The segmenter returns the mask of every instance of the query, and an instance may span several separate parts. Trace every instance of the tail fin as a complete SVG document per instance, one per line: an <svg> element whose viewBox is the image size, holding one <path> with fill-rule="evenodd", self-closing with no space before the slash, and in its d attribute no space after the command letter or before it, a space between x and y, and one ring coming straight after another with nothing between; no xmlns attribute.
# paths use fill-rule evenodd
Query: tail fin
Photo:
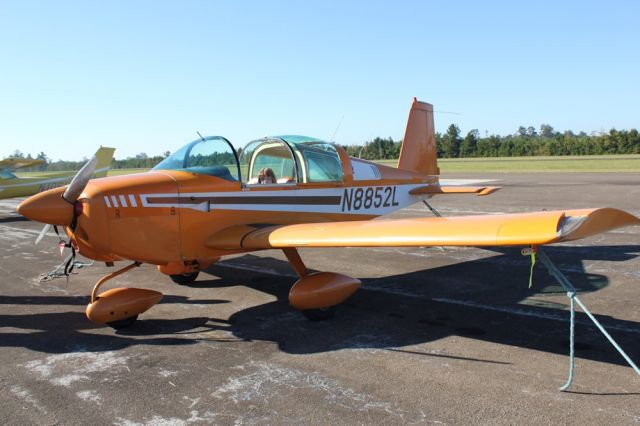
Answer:
<svg viewBox="0 0 640 426"><path fill-rule="evenodd" d="M96 167L93 177L102 177L106 176L108 171L111 167L112 160L115 148L100 147L96 152L95 156L97 160Z"/></svg>
<svg viewBox="0 0 640 426"><path fill-rule="evenodd" d="M435 136L433 105L423 102L419 102L415 97L410 112L397 166L400 169L406 170L428 175L439 175L439 170L437 163L437 150Z"/></svg>

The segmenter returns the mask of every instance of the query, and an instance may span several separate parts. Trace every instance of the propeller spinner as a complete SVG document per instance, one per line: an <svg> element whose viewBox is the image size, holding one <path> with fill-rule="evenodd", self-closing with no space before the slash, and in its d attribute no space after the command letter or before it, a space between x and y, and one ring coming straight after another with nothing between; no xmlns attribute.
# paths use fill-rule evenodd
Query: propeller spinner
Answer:
<svg viewBox="0 0 640 426"><path fill-rule="evenodd" d="M76 202L90 179L95 169L98 160L93 156L76 174L67 187L57 188L39 193L23 201L17 208L18 213L32 220L51 225L69 226L74 227L75 220L79 213ZM43 230L43 234L48 231Z"/></svg>

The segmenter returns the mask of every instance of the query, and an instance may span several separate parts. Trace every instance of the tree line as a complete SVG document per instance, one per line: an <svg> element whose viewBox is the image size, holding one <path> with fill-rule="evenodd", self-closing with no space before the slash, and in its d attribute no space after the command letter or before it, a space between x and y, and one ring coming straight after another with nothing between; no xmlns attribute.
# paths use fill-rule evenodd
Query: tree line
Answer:
<svg viewBox="0 0 640 426"><path fill-rule="evenodd" d="M589 135L584 132L576 134L571 131L557 132L550 125L542 124L538 132L533 126L526 127L521 126L515 134L505 136L493 135L482 137L477 129L470 130L464 137L456 124L451 124L445 133L436 133L436 141L439 158L500 157L523 156L599 155L616 154L640 154L640 135L636 129L626 130L611 129L608 133L593 134ZM344 146L350 156L373 160L398 158L402 141L378 137L362 145Z"/></svg>
<svg viewBox="0 0 640 426"><path fill-rule="evenodd" d="M557 132L550 125L544 124L538 128L521 126L515 134L503 136L497 135L488 135L482 137L477 129L471 129L464 137L456 124L451 124L445 133L435 133L439 158L501 157L520 156L602 155L613 154L640 154L640 135L636 129L626 130L611 129L608 133L588 134L584 132L576 133L571 131ZM376 138L359 145L348 145L344 147L350 156L371 160L390 159L398 159L402 141L395 141L391 138ZM166 150L162 155L149 156L145 152L123 159L113 159L111 168L118 169L151 168L171 154ZM44 164L29 169L31 170L54 171L77 170L86 162L86 158L81 161L52 161L43 151L34 158L44 160ZM23 159L33 159L30 153L26 155L17 149L10 158Z"/></svg>
<svg viewBox="0 0 640 426"><path fill-rule="evenodd" d="M16 150L9 158L16 159L34 159L43 160L46 162L35 167L20 169L26 171L64 171L77 170L83 166L89 159L85 157L82 161L70 161L62 160L54 161L47 156L44 152L41 152L34 157L30 154L23 154L20 150ZM114 158L111 164L111 169L132 169L141 168L146 169L151 168L170 155L170 151L165 151L162 155L150 156L145 153L141 153L134 156L119 160Z"/></svg>

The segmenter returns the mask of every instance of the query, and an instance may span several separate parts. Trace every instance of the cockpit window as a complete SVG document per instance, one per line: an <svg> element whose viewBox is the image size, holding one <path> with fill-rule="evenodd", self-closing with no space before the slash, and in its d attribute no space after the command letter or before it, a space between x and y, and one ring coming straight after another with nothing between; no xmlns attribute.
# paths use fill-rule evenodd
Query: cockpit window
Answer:
<svg viewBox="0 0 640 426"><path fill-rule="evenodd" d="M288 143L292 148L296 154L296 156L304 166L302 171L303 177L303 182L341 182L343 178L342 163L338 153L333 145L318 139L306 136L292 135L277 136Z"/></svg>
<svg viewBox="0 0 640 426"><path fill-rule="evenodd" d="M242 175L246 183L251 184L259 183L259 174L268 170L274 174L277 183L295 183L342 182L344 177L340 157L334 145L311 137L292 135L285 135L257 140L249 143L244 149L242 153L241 163Z"/></svg>
<svg viewBox="0 0 640 426"><path fill-rule="evenodd" d="M242 173L245 183L252 184L265 183L260 181L260 175L269 168L276 182L270 182L276 184L297 183L297 167L291 149L286 143L279 139L266 138L251 142L245 147L242 153L241 164Z"/></svg>
<svg viewBox="0 0 640 426"><path fill-rule="evenodd" d="M15 179L16 177L15 175L8 170L4 169L0 169L0 179Z"/></svg>
<svg viewBox="0 0 640 426"><path fill-rule="evenodd" d="M230 181L240 181L240 170L235 151L229 141L223 137L215 136L210 136L192 142L181 148L154 167L153 170L173 170L182 171L213 176Z"/></svg>
<svg viewBox="0 0 640 426"><path fill-rule="evenodd" d="M296 145L301 152L305 160L308 182L325 182L342 181L343 177L342 164L338 154L333 145L325 142L316 142L314 141L301 143Z"/></svg>

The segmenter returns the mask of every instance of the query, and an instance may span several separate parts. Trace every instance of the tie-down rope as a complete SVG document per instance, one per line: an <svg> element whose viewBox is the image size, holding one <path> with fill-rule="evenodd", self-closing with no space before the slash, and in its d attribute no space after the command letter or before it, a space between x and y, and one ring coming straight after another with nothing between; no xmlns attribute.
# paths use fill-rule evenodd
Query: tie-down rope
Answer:
<svg viewBox="0 0 640 426"><path fill-rule="evenodd" d="M583 311L622 356L638 375L640 375L640 370L637 366L586 307L578 298L576 289L566 277L553 263L539 247L533 247L521 250L523 255L531 255L532 263L531 275L533 272L533 265L535 261L535 255L536 253L549 272L556 280L567 292L567 296L570 300L570 350L569 359L570 357L569 372L567 382L558 390L565 391L572 385L575 365L574 334L575 334L575 304L577 303Z"/></svg>

